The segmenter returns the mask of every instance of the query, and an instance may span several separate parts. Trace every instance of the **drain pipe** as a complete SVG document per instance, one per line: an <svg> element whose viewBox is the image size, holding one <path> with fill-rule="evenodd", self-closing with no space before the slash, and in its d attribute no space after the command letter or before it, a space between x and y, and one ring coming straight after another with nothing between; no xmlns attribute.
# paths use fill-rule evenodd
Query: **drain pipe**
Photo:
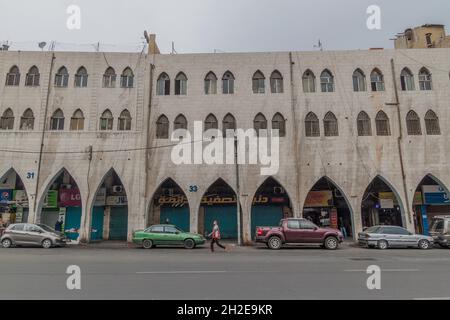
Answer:
<svg viewBox="0 0 450 320"><path fill-rule="evenodd" d="M385 103L389 106L396 106L398 122L399 134L397 138L397 143L399 155L400 164L402 177L403 189L406 202L406 211L409 223L411 224L412 222L411 209L410 209L408 193L406 179L406 175L405 170L403 153L401 144L403 140L403 132L401 115L400 108L400 103L397 83L396 78L396 73L394 59L391 59L391 68L393 80L395 97L395 103Z"/></svg>

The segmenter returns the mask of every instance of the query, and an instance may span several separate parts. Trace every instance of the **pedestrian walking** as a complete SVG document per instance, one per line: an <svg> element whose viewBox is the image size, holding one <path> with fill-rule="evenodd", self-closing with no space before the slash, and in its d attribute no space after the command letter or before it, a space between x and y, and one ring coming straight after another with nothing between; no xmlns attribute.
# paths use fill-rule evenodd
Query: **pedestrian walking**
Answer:
<svg viewBox="0 0 450 320"><path fill-rule="evenodd" d="M61 217L56 221L55 226L55 231L62 232L62 228L63 222Z"/></svg>
<svg viewBox="0 0 450 320"><path fill-rule="evenodd" d="M215 219L213 223L213 227L212 231L209 235L210 238L211 236L211 242L210 244L211 252L214 252L214 244L217 244L218 246L226 251L228 251L227 247L223 245L219 242L220 238L220 229L217 221Z"/></svg>

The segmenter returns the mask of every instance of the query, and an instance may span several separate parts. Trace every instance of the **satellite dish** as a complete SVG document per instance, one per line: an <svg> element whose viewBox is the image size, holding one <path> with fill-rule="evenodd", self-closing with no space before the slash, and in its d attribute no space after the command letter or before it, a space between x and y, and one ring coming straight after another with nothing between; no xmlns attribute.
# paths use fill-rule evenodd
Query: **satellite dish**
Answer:
<svg viewBox="0 0 450 320"><path fill-rule="evenodd" d="M48 44L45 42L40 42L38 45L41 50L43 50L43 48Z"/></svg>

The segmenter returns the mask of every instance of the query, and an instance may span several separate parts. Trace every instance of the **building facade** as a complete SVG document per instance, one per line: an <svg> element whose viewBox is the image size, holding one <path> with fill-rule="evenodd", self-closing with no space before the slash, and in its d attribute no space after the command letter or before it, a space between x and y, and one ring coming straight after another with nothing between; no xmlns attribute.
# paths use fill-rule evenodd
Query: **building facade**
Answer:
<svg viewBox="0 0 450 320"><path fill-rule="evenodd" d="M224 238L236 238L240 227L244 243L250 243L256 226L276 223L281 217L307 217L318 224L339 228L353 239L363 227L381 223L402 225L412 231L426 232L430 216L446 211L450 181L449 150L449 133L446 127L450 97L450 49L413 50L394 50L256 53L184 54L177 55L132 53L20 52L0 51L0 77L6 80L0 87L0 150L0 188L3 195L3 219L45 223L51 225L59 218L64 219L66 232L74 239L89 241L107 239L130 240L134 231L155 223L169 222L194 232L207 233L214 218L220 221ZM280 129L279 171L271 176L261 175L261 165L175 164L172 160L173 142L170 138L175 129L186 128L193 133L196 120L213 129ZM236 204L240 203L240 220Z"/></svg>

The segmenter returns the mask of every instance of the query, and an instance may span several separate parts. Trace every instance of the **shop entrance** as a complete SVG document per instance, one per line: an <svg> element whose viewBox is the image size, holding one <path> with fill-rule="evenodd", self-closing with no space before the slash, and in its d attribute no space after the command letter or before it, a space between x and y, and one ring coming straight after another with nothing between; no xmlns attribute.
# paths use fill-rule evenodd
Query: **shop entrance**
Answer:
<svg viewBox="0 0 450 320"><path fill-rule="evenodd" d="M278 226L281 219L291 217L293 217L292 207L290 201L290 199L285 189L273 178L269 177L258 189L253 199L251 211L251 231L252 239L254 239L257 226Z"/></svg>
<svg viewBox="0 0 450 320"><path fill-rule="evenodd" d="M12 223L28 222L28 217L29 207L28 196L23 183L20 177L14 169L10 169L0 180L0 228L8 225Z"/></svg>
<svg viewBox="0 0 450 320"><path fill-rule="evenodd" d="M111 169L106 175L96 193L91 215L91 224L90 237L91 241L108 240L113 240L126 241L128 234L128 203L126 191L120 179L114 169Z"/></svg>
<svg viewBox="0 0 450 320"><path fill-rule="evenodd" d="M416 233L429 235L429 228L431 220L434 216L441 215L448 215L450 212L450 199L448 189L434 177L430 175L428 175L422 179L415 192L413 204L415 227Z"/></svg>
<svg viewBox="0 0 450 320"><path fill-rule="evenodd" d="M367 188L363 196L361 211L363 228L370 227L376 225L385 225L404 226L402 217L403 215L401 203L397 194L387 183L385 180L380 177L376 177Z"/></svg>
<svg viewBox="0 0 450 320"><path fill-rule="evenodd" d="M199 233L204 234L209 234L212 230L213 221L215 220L219 223L222 239L237 239L238 234L237 225L237 198L233 189L222 179L218 179L214 184L209 187L202 198L198 217L198 223Z"/></svg>
<svg viewBox="0 0 450 320"><path fill-rule="evenodd" d="M323 227L329 227L337 229L341 231L345 238L353 238L353 232L352 213L348 202L344 194L336 185L333 181L326 177L323 177L314 185L308 194L303 207L303 217L313 222L317 225Z"/></svg>
<svg viewBox="0 0 450 320"><path fill-rule="evenodd" d="M148 217L147 226L154 224L170 224L175 225L184 231L190 232L190 210L187 198L184 192L176 182L169 178L162 183L153 196L152 201L150 204Z"/></svg>

